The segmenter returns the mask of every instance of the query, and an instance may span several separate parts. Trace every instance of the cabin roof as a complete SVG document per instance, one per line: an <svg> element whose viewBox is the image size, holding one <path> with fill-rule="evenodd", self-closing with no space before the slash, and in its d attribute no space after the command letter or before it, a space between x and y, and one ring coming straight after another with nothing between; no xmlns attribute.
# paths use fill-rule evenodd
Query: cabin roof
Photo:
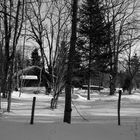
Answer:
<svg viewBox="0 0 140 140"><path fill-rule="evenodd" d="M35 75L22 75L21 74L20 79L29 80L37 80L39 78Z"/></svg>

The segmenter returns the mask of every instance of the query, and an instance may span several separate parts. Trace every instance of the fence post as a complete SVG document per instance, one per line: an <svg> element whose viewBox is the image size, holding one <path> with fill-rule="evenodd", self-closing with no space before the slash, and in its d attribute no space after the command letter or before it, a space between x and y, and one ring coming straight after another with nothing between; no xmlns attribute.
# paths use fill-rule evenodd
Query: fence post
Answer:
<svg viewBox="0 0 140 140"><path fill-rule="evenodd" d="M121 125L120 120L120 114L121 102L121 97L122 91L120 89L119 91L118 104L118 125Z"/></svg>
<svg viewBox="0 0 140 140"><path fill-rule="evenodd" d="M30 124L33 124L34 122L34 115L35 107L36 97L33 97L32 107L31 116Z"/></svg>

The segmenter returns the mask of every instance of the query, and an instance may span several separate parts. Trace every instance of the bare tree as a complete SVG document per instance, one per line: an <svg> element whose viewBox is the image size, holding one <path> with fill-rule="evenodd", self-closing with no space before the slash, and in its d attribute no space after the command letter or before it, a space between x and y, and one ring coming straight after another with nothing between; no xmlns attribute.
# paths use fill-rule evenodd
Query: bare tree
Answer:
<svg viewBox="0 0 140 140"><path fill-rule="evenodd" d="M48 49L48 58L49 62L48 67L50 73L56 77L53 81L53 92L54 96L51 103L51 107L54 108L53 106L54 103L56 105L58 98L59 95L64 88L65 86L65 74L67 66L66 65L67 55L67 51L69 47L69 37L70 31L69 27L70 21L70 14L69 5L68 1L66 1L60 0L59 2L57 1L53 3L49 13L47 17L47 24L45 32L46 32L46 38Z"/></svg>
<svg viewBox="0 0 140 140"><path fill-rule="evenodd" d="M46 14L43 14L42 8L43 9L44 9L43 4L44 6L44 2L39 0L39 1L37 0L33 1L35 0L30 0L29 4L28 2L27 5L27 10L26 15L29 22L29 28L25 30L27 30L27 34L25 34L29 37L27 38L34 40L39 46L42 60L43 68L45 67L45 62L44 55L45 57L44 48L44 23L46 18Z"/></svg>
<svg viewBox="0 0 140 140"><path fill-rule="evenodd" d="M128 93L131 94L132 90L133 87L135 82L136 82L136 76L139 70L140 64L140 58L138 57L136 52L132 50L135 48L130 47L130 48L126 50L123 54L122 59L123 63L122 65L125 71L125 75L126 75L124 80L123 83L122 87L124 91L127 90L128 90Z"/></svg>
<svg viewBox="0 0 140 140"><path fill-rule="evenodd" d="M58 74L59 72L53 72L56 70L58 70L58 64L57 66L59 60L58 59L62 45L61 46L62 42L65 42L66 47L69 41L68 37L69 35L69 26L70 20L69 22L70 16L69 3L66 1L61 0L59 1L30 1L30 3L28 5L28 10L30 13L28 12L27 16L30 24L31 29L30 27L28 30L28 34L27 34L29 38L34 40L39 46L41 53L42 59L44 64L42 65L45 67L47 65L49 73L53 75L55 73L57 78L59 77ZM56 82L57 81L53 80L53 84L54 88L56 88L55 86ZM57 89L53 90L56 91L56 90ZM56 93L53 94L56 95Z"/></svg>
<svg viewBox="0 0 140 140"><path fill-rule="evenodd" d="M38 0L40 1L36 0L34 1L30 0L30 2L28 5L28 11L27 15L30 25L30 27L32 28L28 29L28 34L29 38L33 40L38 43L40 50L42 58L42 62L43 60L45 65L45 60L48 67L52 67L52 66L55 62L55 60L57 56L58 47L60 46L62 37L65 29L69 26L66 25L68 24L69 16L68 10L66 10L68 6L67 2L64 2L61 0L59 2L55 1L47 1L49 2ZM47 54L46 52L47 50Z"/></svg>
<svg viewBox="0 0 140 140"><path fill-rule="evenodd" d="M1 88L3 76L3 49L4 37L3 30L2 21L3 13L0 13L0 110L1 108ZM1 7L0 7L1 9L3 8Z"/></svg>
<svg viewBox="0 0 140 140"><path fill-rule="evenodd" d="M59 51L61 48L61 43L64 41L68 43L70 41L68 40L69 32L70 16L69 3L67 1L59 0L61 1L56 1L53 3L49 13L47 17L47 21L46 30L46 36L45 36L47 41L48 51L48 56L49 54L48 60L49 58L49 62L48 69L49 67L51 72L52 70L55 65L58 55Z"/></svg>
<svg viewBox="0 0 140 140"><path fill-rule="evenodd" d="M60 47L58 54L56 62L54 68L55 73L54 71L55 77L53 86L53 90L54 94L53 97L51 101L51 108L53 109L57 107L57 102L60 94L62 94L62 91L65 87L66 76L67 64L68 48L65 43L67 43L63 41L61 44L61 49Z"/></svg>
<svg viewBox="0 0 140 140"><path fill-rule="evenodd" d="M4 58L3 69L4 73L2 85L2 91L3 93L7 93L8 98L8 102L7 111L10 111L11 101L11 96L13 80L12 78L13 76L14 61L16 50L16 49L20 35L21 33L24 16L24 0L13 1L9 0L6 0L2 2L1 5L2 11L1 9L2 15L2 26L4 34L3 52Z"/></svg>
<svg viewBox="0 0 140 140"><path fill-rule="evenodd" d="M110 67L109 65L110 71L110 95L114 94L115 90L115 85L117 76L118 68L118 64L119 54L124 50L130 46L130 43L136 39L137 39L136 36L132 36L131 39L129 38L130 34L128 34L128 31L132 30L137 30L136 25L138 25L139 21L136 17L136 14L139 7L139 1L137 0L123 0L125 1L117 0L105 0L106 10L106 19L110 26L109 25L109 30L108 34L109 38L109 51L112 56L110 60Z"/></svg>

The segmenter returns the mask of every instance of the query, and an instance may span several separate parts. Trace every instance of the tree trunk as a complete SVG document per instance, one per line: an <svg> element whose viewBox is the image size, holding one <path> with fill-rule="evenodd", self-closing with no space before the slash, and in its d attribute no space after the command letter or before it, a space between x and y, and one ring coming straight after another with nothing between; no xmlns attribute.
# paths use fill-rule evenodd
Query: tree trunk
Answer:
<svg viewBox="0 0 140 140"><path fill-rule="evenodd" d="M133 79L133 77L130 81L130 84L128 90L128 94L131 95L132 94L132 90L133 84L132 86L133 81L132 83Z"/></svg>
<svg viewBox="0 0 140 140"><path fill-rule="evenodd" d="M3 55L2 50L2 46L0 42L0 110L1 108L1 89L2 85L1 87L3 76L2 71L3 73L2 67L3 69L3 59L2 61L3 56L2 53Z"/></svg>
<svg viewBox="0 0 140 140"><path fill-rule="evenodd" d="M91 79L91 75L90 68L91 64L90 66L91 61L89 60L88 75L88 89L87 100L90 100L90 89Z"/></svg>
<svg viewBox="0 0 140 140"><path fill-rule="evenodd" d="M11 108L11 92L12 94L11 90L9 91L8 92L8 96L7 100L8 100L7 108L7 112L10 112Z"/></svg>
<svg viewBox="0 0 140 140"><path fill-rule="evenodd" d="M89 58L88 71L88 91L87 100L90 100L90 91L91 77L91 54L92 56L91 51L92 46L91 39L90 37L89 50Z"/></svg>
<svg viewBox="0 0 140 140"><path fill-rule="evenodd" d="M14 70L14 66L16 50L17 45L20 33L21 33L22 25L20 25L21 27L20 29L19 26L19 17L20 13L18 12L20 12L21 4L20 0L18 0L16 11L16 15L14 28L15 28L13 37L12 52L11 56L10 57L10 61L8 58L9 66L8 64L9 68L8 74L9 72L8 81L8 87L7 85L8 92L8 96L7 101L8 99L7 111L10 112L11 104L11 96L13 88L13 80ZM10 47L10 41L8 43L9 43L9 47L8 48ZM11 5L12 7L12 3L10 3ZM10 38L9 36L9 41L10 39ZM10 54L9 52L8 55ZM19 28L19 30L17 29Z"/></svg>
<svg viewBox="0 0 140 140"><path fill-rule="evenodd" d="M116 89L115 88L116 80L116 76L114 75L115 76L110 76L110 95L114 95Z"/></svg>
<svg viewBox="0 0 140 140"><path fill-rule="evenodd" d="M6 97L7 80L9 67L9 50L10 46L9 48L10 41L10 37L11 33L9 33L10 28L8 26L8 19L7 12L7 8L6 4L7 6L7 1L5 0L4 3L5 7L4 5L4 31L5 35L4 42L4 52L3 56L4 54L3 64L3 68L4 72L3 73L2 86L1 90L2 90L4 97Z"/></svg>
<svg viewBox="0 0 140 140"><path fill-rule="evenodd" d="M113 67L112 70L112 74L110 76L110 95L114 95L116 88L116 81L118 74L118 54L116 54L117 58L116 56L114 62L115 62Z"/></svg>
<svg viewBox="0 0 140 140"><path fill-rule="evenodd" d="M68 66L66 80L65 95L65 103L64 118L64 122L69 123L71 123L71 110L72 112L71 105L71 85L72 75L73 65L73 61L75 53L76 36L77 20L77 12L78 4L78 0L73 0L72 11L72 33L71 35L70 46L68 60Z"/></svg>
<svg viewBox="0 0 140 140"><path fill-rule="evenodd" d="M120 114L121 102L121 97L122 91L120 89L119 91L118 104L118 108L117 113L118 111L118 125L121 125L121 120L120 122L121 118L120 120Z"/></svg>
<svg viewBox="0 0 140 140"><path fill-rule="evenodd" d="M2 83L1 90L2 94L3 92L3 97L6 98L6 93L7 95L6 91L7 93L7 80L9 67L9 62L5 59L4 58L3 65L3 71L4 69L2 82L1 85Z"/></svg>
<svg viewBox="0 0 140 140"><path fill-rule="evenodd" d="M90 75L89 73L88 82L88 89L87 100L90 100L90 88L91 80Z"/></svg>
<svg viewBox="0 0 140 140"><path fill-rule="evenodd" d="M7 107L7 112L10 112L11 106L11 96L13 88L13 80L14 70L13 72L14 64L14 59L12 59L12 64L11 64L9 76L8 81L8 90L7 97L8 95L7 100L7 104L8 102Z"/></svg>

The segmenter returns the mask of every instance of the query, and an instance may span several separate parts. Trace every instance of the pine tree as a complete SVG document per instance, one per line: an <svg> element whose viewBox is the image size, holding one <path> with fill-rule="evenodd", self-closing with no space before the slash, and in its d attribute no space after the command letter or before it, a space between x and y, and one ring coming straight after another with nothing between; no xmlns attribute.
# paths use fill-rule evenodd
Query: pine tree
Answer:
<svg viewBox="0 0 140 140"><path fill-rule="evenodd" d="M38 49L36 48L35 48L32 53L31 55L32 61L32 65L39 66L41 66L40 57L38 53Z"/></svg>
<svg viewBox="0 0 140 140"><path fill-rule="evenodd" d="M81 6L80 12L79 25L79 41L82 42L81 48L80 49L83 53L84 61L85 59L88 69L88 96L87 98L89 101L90 97L90 92L91 74L91 70L94 65L94 70L96 65L97 60L101 59L103 60L102 56L104 57L103 53L104 54L105 54L107 50L107 42L106 29L107 31L106 25L104 12L104 8L102 2L102 0L84 0Z"/></svg>
<svg viewBox="0 0 140 140"><path fill-rule="evenodd" d="M133 87L133 81L135 77L139 70L140 66L140 58L136 55L138 54L134 54L130 59L129 61L128 59L127 66L128 66L127 71L126 69L127 74L126 78L124 82L123 89L129 90L128 91L130 95Z"/></svg>

